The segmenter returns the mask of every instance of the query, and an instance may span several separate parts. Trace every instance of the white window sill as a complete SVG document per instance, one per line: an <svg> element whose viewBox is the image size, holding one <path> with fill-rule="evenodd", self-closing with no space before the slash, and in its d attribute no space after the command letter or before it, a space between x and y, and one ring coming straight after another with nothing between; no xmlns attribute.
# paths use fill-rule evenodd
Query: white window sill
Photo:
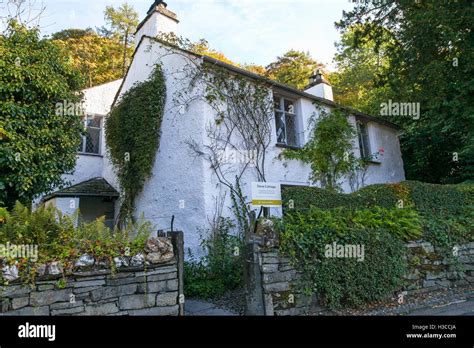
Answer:
<svg viewBox="0 0 474 348"><path fill-rule="evenodd" d="M83 156L87 156L98 157L102 158L104 156L100 154L88 153L82 152L78 152L78 155Z"/></svg>

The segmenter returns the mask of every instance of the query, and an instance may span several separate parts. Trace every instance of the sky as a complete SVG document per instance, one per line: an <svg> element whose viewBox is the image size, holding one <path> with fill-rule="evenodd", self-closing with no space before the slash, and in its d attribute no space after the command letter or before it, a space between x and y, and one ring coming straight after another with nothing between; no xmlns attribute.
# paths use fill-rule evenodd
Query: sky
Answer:
<svg viewBox="0 0 474 348"><path fill-rule="evenodd" d="M236 62L266 66L291 49L307 51L319 62L323 63L331 70L335 69L332 61L336 50L334 43L339 40L340 35L333 24L342 18L342 11L354 8L350 0L166 0L169 9L177 14L179 21L178 34L195 41L203 37L209 42L210 47L223 53L230 59ZM68 28L93 28L105 25L103 11L107 5L119 6L126 0L42 0L45 9L41 17L40 25L42 33L46 35ZM138 13L141 21L154 0L127 0ZM35 0L37 7L41 4L41 0Z"/></svg>

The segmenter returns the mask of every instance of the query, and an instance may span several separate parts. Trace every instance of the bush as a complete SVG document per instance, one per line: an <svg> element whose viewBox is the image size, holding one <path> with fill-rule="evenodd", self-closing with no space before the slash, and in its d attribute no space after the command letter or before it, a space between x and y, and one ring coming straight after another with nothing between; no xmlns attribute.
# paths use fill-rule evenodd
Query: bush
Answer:
<svg viewBox="0 0 474 348"><path fill-rule="evenodd" d="M406 251L402 243L411 240L423 239L431 242L450 256L454 245L474 240L474 185L437 185L406 181L400 184L372 185L350 194L340 194L311 187L286 187L283 191L285 210L284 219L280 221L280 238L282 251L288 254L295 266L301 270L309 291L316 291L330 308L337 308L344 305L359 306L365 302L383 299L402 285L402 277L406 272L407 265L405 259ZM334 242L341 244L361 244L365 246L366 256L364 262L358 262L354 259L324 258L324 247Z"/></svg>
<svg viewBox="0 0 474 348"><path fill-rule="evenodd" d="M352 210L341 208L327 210L311 207L308 211L289 214L280 223L280 234L281 250L289 256L293 263L302 273L308 293L314 291L320 295L324 304L333 309L345 306L360 306L366 302L381 300L390 295L402 285L402 277L406 272L407 265L405 259L403 241L418 237L422 232L419 215L413 209L389 209L378 207L371 209ZM341 258L325 257L325 247L333 243L344 245L363 245L365 253L363 263L354 258Z"/></svg>
<svg viewBox="0 0 474 348"><path fill-rule="evenodd" d="M242 286L243 274L243 258L242 254L243 246L243 242L241 237L232 235L230 231L235 227L229 219L220 218L217 226L208 238L204 238L201 244L206 256L197 260L189 250L190 260L184 264L184 289L187 297L194 297L207 299L219 297L228 291L233 290Z"/></svg>
<svg viewBox="0 0 474 348"><path fill-rule="evenodd" d="M66 269L72 269L77 258L86 253L92 256L96 261L109 263L114 269L113 257L123 256L127 250L133 255L143 250L146 242L154 228L149 222L141 223L132 223L121 230L117 229L111 230L104 223L104 217L92 222L75 225L77 214L72 216L64 215L54 207L41 206L37 209L32 211L17 202L11 212L3 215L5 220L0 226L0 244L21 245L38 245L38 260L12 258L5 258L2 263L11 264L18 262L20 277L27 282L35 279L37 266L43 264L59 260Z"/></svg>
<svg viewBox="0 0 474 348"><path fill-rule="evenodd" d="M295 210L304 210L312 206L324 209L330 209L339 207L343 207L352 209L363 208L368 208L376 206L387 208L392 208L396 207L401 199L404 206L410 206L421 213L448 214L455 214L461 212L467 207L474 207L474 185L470 184L454 185L442 185L430 184L413 181L406 181L398 184L378 184L365 187L358 191L348 194L340 194L314 187L303 187L287 186L282 189L285 211L290 210L289 201L293 201Z"/></svg>
<svg viewBox="0 0 474 348"><path fill-rule="evenodd" d="M412 237L422 237L438 246L444 246L450 249L454 244L474 240L474 234L473 218L474 212L474 185L470 184L450 185L443 185L429 184L412 181L408 181L398 184L383 184L371 185L351 194L339 194L313 187L283 187L284 208L286 215L296 211L307 211L312 206L323 209L345 208L350 210L371 209L378 207L390 209L398 206L401 200L405 209L398 209L402 211L408 208L418 212L422 226L423 235L416 234ZM290 209L290 201L292 201L294 209Z"/></svg>
<svg viewBox="0 0 474 348"><path fill-rule="evenodd" d="M291 225L296 225L301 233L311 233L315 229L323 229L328 228L335 231L338 235L342 236L354 229L385 229L400 240L407 241L421 237L422 231L422 227L418 213L410 208L398 209L388 209L379 207L375 207L371 209L365 209L351 210L343 208L339 208L324 210L311 206L308 211L304 212L295 211L294 213L287 214L285 218L285 228Z"/></svg>
<svg viewBox="0 0 474 348"><path fill-rule="evenodd" d="M388 231L383 229L354 229L348 230L342 235L334 229L327 227L318 227L312 228L311 222L304 218L298 222L285 222L284 229L281 234L282 246L282 251L288 254L297 268L303 275L303 283L307 292L316 292L320 298L322 303L332 309L337 309L344 306L360 306L367 302L381 300L389 296L402 285L402 277L406 272L407 265L404 256L404 248L402 243ZM343 245L364 245L364 262L358 262L356 258L343 258L325 257L326 246L335 243Z"/></svg>

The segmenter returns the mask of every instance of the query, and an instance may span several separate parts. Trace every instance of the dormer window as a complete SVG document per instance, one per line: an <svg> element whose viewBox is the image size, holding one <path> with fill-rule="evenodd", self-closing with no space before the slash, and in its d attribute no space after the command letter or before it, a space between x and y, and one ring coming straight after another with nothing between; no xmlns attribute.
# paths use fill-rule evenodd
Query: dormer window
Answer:
<svg viewBox="0 0 474 348"><path fill-rule="evenodd" d="M274 99L275 116L276 126L277 144L282 145L294 147L299 147L298 141L297 124L295 106L295 102L292 100L286 98L275 96Z"/></svg>
<svg viewBox="0 0 474 348"><path fill-rule="evenodd" d="M90 154L100 154L101 133L102 127L102 121L103 117L96 115L87 115L83 120L85 128L85 135L83 135L79 149L79 153Z"/></svg>

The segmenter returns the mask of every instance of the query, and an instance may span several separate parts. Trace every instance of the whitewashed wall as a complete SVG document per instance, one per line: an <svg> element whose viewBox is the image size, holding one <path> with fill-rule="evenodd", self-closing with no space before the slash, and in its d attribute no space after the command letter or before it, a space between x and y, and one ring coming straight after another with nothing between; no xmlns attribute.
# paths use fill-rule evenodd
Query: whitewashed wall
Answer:
<svg viewBox="0 0 474 348"><path fill-rule="evenodd" d="M122 81L123 80L118 80L84 90L84 106L87 113L101 115L105 117L109 112L113 101ZM72 184L76 184L90 179L103 176L103 166L105 150L106 149L105 138L102 133L100 150L101 148L101 152L99 155L87 154L78 154L75 170L72 174L63 177Z"/></svg>
<svg viewBox="0 0 474 348"><path fill-rule="evenodd" d="M185 247L191 247L197 252L200 241L198 228L206 226L204 182L206 177L205 168L202 160L194 156L185 143L189 139L202 141L204 134L203 111L204 103L194 103L182 114L177 114L172 97L176 91L176 79L182 79L180 72L187 59L177 55L171 56L156 43L145 37L136 54L120 94L131 88L135 82L147 80L159 58L166 78L167 97L164 117L162 123L160 145L153 168L152 175L145 185L143 190L136 200L136 217L141 218L143 213L144 218L154 223L157 229L170 229L171 219L175 215L174 229L184 231ZM104 169L105 178L109 181L111 171L110 164L105 164Z"/></svg>

